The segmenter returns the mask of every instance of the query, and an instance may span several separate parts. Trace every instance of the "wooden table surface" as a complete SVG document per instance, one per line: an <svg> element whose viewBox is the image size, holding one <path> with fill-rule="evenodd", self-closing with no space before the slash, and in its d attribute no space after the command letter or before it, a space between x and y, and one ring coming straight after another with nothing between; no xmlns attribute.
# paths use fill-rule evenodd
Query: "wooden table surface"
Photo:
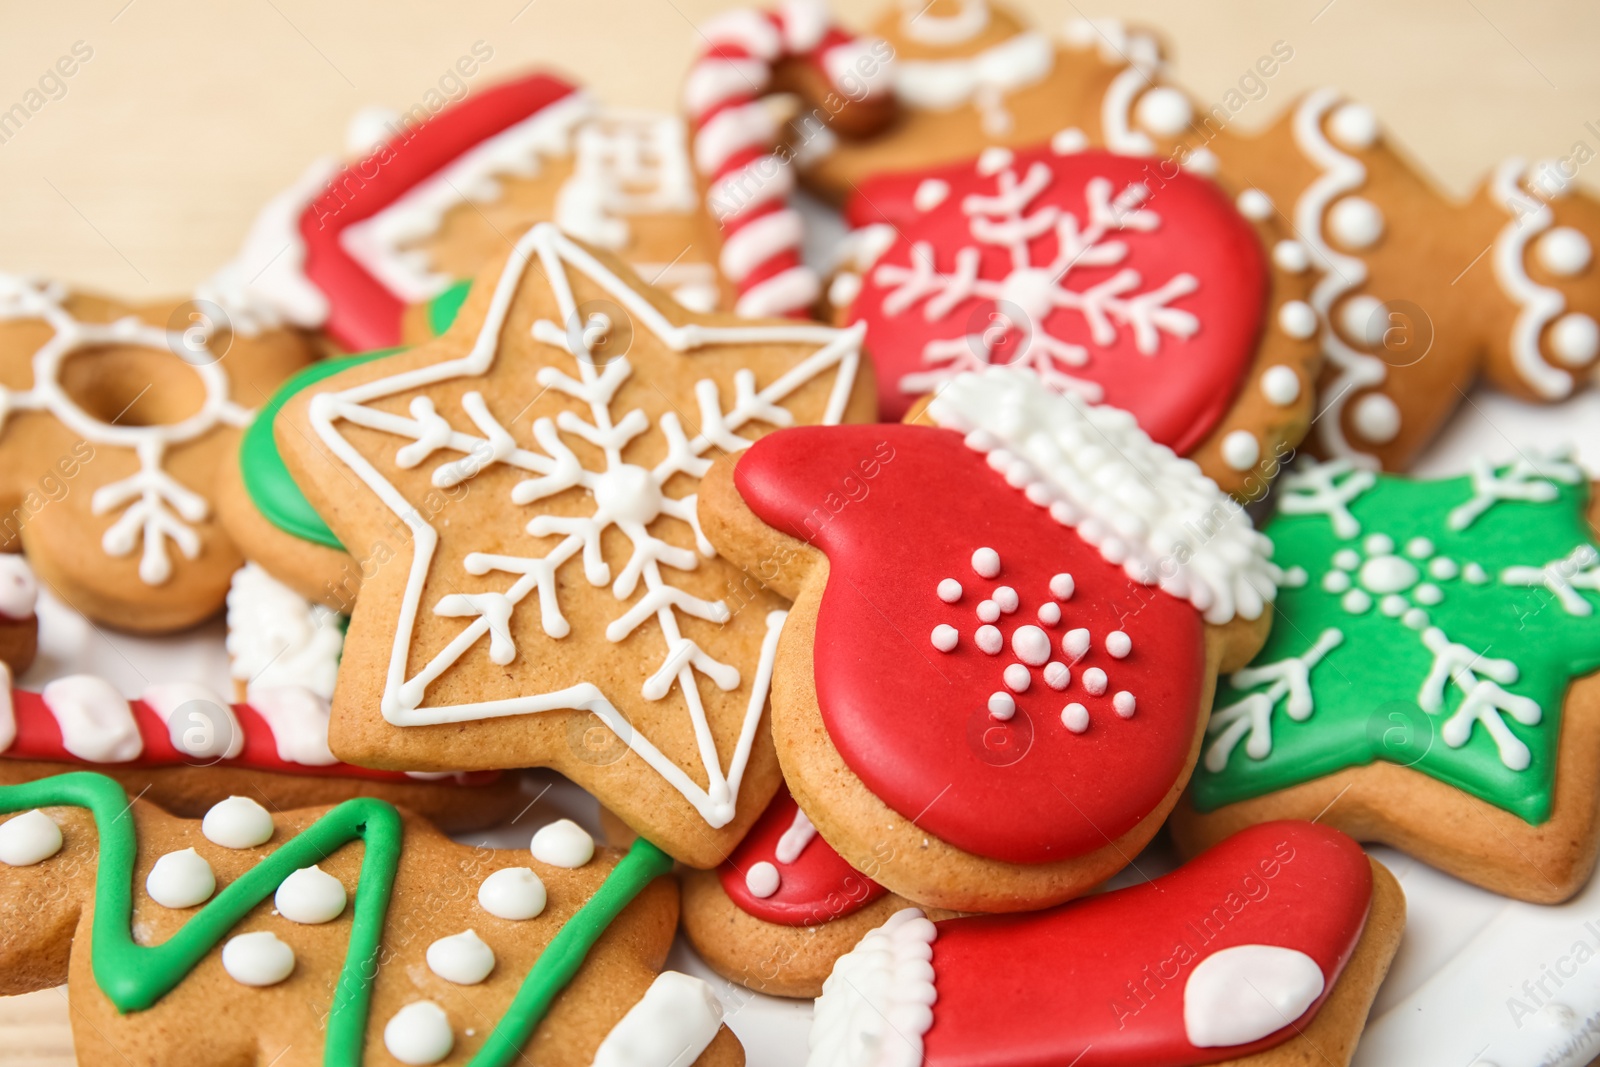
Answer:
<svg viewBox="0 0 1600 1067"><path fill-rule="evenodd" d="M696 44L692 24L728 4L714 0L475 0L324 3L319 0L92 0L64 5L0 1L0 112L12 107L63 55L91 53L21 129L0 141L0 270L53 276L138 299L184 292L231 255L259 204L291 182L314 155L339 152L349 115L371 103L403 110L418 101L479 41L493 51L474 84L505 78L533 63L552 64L616 105L661 108L673 101ZM1461 195L1505 155L1551 156L1600 153L1600 66L1592 57L1600 35L1600 4L1578 0L1252 0L1199 4L1186 0L1013 0L1040 25L1054 31L1071 17L1112 15L1162 28L1174 58L1173 75L1203 101L1218 100L1275 41L1287 41L1295 56L1236 120L1246 128L1259 127L1305 89L1332 83L1375 107L1399 141L1450 191ZM0 1061L15 1067L58 1067L72 1062L66 998L58 989L0 1001ZM868 0L852 6L857 24L880 6ZM1600 166L1580 171L1580 181L1600 189Z"/></svg>

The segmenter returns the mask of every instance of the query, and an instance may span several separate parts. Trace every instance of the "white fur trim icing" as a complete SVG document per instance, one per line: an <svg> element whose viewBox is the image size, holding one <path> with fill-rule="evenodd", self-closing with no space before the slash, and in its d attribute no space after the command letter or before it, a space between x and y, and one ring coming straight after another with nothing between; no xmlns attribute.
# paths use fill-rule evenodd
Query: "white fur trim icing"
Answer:
<svg viewBox="0 0 1600 1067"><path fill-rule="evenodd" d="M171 742L178 751L200 760L238 757L244 746L244 733L227 699L204 686L183 682L150 685L139 698L167 724Z"/></svg>
<svg viewBox="0 0 1600 1067"><path fill-rule="evenodd" d="M1306 952L1267 944L1248 944L1225 948L1203 959L1193 970L1184 986L1184 1016L1186 1036L1191 1044L1200 1048L1230 1047L1256 1041L1278 1031L1300 1017L1322 993L1326 981L1319 965Z"/></svg>
<svg viewBox="0 0 1600 1067"><path fill-rule="evenodd" d="M933 1023L933 1006L936 1000L931 950L938 931L919 909L909 907L894 914L881 926L868 932L853 950L838 959L815 1004L806 1067L918 1067L922 1062L922 1037Z"/></svg>
<svg viewBox="0 0 1600 1067"><path fill-rule="evenodd" d="M1271 545L1242 510L1191 462L1150 439L1127 411L1088 404L1073 395L1051 392L1029 371L999 367L958 376L929 404L928 413L939 425L965 433L968 446L987 454L988 463L1062 524L1070 526L1110 562L1121 565L1130 578L1189 601L1213 624L1223 624L1237 616L1256 619L1275 596L1279 571L1270 561Z"/></svg>
<svg viewBox="0 0 1600 1067"><path fill-rule="evenodd" d="M604 1038L594 1054L593 1067L676 1067L694 1062L713 1040L721 1027L724 1009L711 987L703 980L676 971L665 971L658 975L645 994L622 1018Z"/></svg>
<svg viewBox="0 0 1600 1067"><path fill-rule="evenodd" d="M143 750L143 740L128 702L108 681L92 675L73 675L48 683L41 692L42 700L55 718L62 735L64 749L78 757L92 763L126 762L138 758Z"/></svg>
<svg viewBox="0 0 1600 1067"><path fill-rule="evenodd" d="M307 766L327 766L338 762L328 745L329 700L319 694L299 686L278 686L252 689L249 695L249 706L263 718L273 733L279 758L286 762Z"/></svg>
<svg viewBox="0 0 1600 1067"><path fill-rule="evenodd" d="M344 629L335 612L325 606L311 602L270 575L263 567L250 562L233 574L227 596L227 647L231 677L252 689L291 686L306 688L331 700L344 640Z"/></svg>

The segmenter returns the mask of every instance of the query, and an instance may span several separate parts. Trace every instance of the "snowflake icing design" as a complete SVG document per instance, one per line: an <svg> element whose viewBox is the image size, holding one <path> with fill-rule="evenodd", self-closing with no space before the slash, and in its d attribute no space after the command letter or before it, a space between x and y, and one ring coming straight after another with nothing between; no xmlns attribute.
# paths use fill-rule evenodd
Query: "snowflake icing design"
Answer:
<svg viewBox="0 0 1600 1067"><path fill-rule="evenodd" d="M1504 503L1552 505L1585 477L1565 452L1521 457L1509 464L1476 463L1467 479L1413 484L1338 460L1286 473L1281 486L1280 512L1284 517L1321 516L1333 538L1327 562L1301 557L1299 540L1277 542L1316 572L1315 580L1299 565L1289 567L1284 585L1290 596L1331 598L1331 605L1349 624L1325 626L1312 641L1294 625L1276 629L1262 660L1228 677L1232 700L1224 699L1211 715L1203 768L1212 775L1228 775L1232 756L1242 742L1248 761L1266 761L1274 752L1273 717L1280 707L1293 723L1306 723L1317 710L1313 672L1353 634L1372 633L1382 619L1413 634L1428 665L1410 695L1419 709L1438 722L1437 734L1448 752L1462 749L1481 726L1503 767L1517 773L1531 766L1534 754L1506 721L1537 727L1546 718L1540 701L1506 688L1531 679L1517 660L1550 636L1522 635L1510 627L1496 640L1457 641L1447 632L1455 623L1439 618L1449 600L1475 588L1501 597L1508 613L1514 611L1517 587L1543 590L1560 610L1555 619L1593 616L1595 607L1579 590L1600 592L1600 555L1570 508L1516 519L1527 530L1554 523L1548 542L1570 544L1574 534L1583 542L1551 562L1500 566L1498 574L1464 555L1469 548L1491 551L1495 534L1474 542L1474 527ZM1432 538L1414 530L1400 541L1384 531L1366 529L1351 507L1374 491L1393 490L1400 485L1436 494L1405 502L1455 553L1445 552ZM1450 493L1463 484L1471 493L1465 501ZM1383 513L1372 507L1368 521Z"/></svg>
<svg viewBox="0 0 1600 1067"><path fill-rule="evenodd" d="M842 330L810 325L727 327L675 325L584 250L547 224L534 227L519 242L497 286L489 314L468 356L313 398L309 417L319 436L414 530L416 549L402 604L382 702L384 719L399 726L455 722L560 709L590 710L687 799L714 828L730 821L755 729L766 700L783 612L770 613L741 734L729 768L721 768L699 689L699 676L725 692L741 685L741 670L717 659L680 631L680 615L724 624L732 617L727 604L693 595L673 583L673 573L692 571L715 552L698 525L695 495L671 498L664 487L680 474L697 481L708 471L714 451L737 452L753 443L737 431L753 421L783 428L795 420L782 403L797 389L830 370L836 374L824 419L836 424L849 398L859 360L860 328ZM597 366L593 353L614 326L604 314L593 314L578 328L543 319L534 324L534 338L573 357L573 373L544 366L537 384L580 402L588 416L569 411L532 421L530 448L493 416L480 392L467 392L460 402L473 428L453 426L424 395L412 396L407 417L369 405L447 380L484 375L496 360L499 336L529 260L537 258L566 323L580 321L567 270L576 269L601 286L671 349L685 351L718 344L801 343L818 348L765 387L749 369L734 373L732 406L710 378L695 383L701 429L691 437L673 411L663 414L654 426L641 408L616 412L617 393L635 370L624 355ZM677 682L687 707L709 786L702 788L633 726L596 685L586 682L552 693L449 706L424 706L430 685L488 636L488 660L504 666L518 657L511 621L524 601L536 597L541 629L553 639L569 635L557 570L576 559L588 584L609 587L619 602L644 593L606 626L605 637L619 643L651 619L659 626L665 650L641 689L645 700L660 701ZM451 455L433 468L431 483L440 489L460 485L498 463L529 474L511 488L511 503L524 508L578 487L589 491L593 510L582 516L535 514L525 524L528 535L562 539L543 556L468 552L462 566L472 577L501 573L516 579L502 592L448 593L432 604L434 615L471 620L414 674L407 677L408 652L439 533L338 431L338 420L408 439L393 455L398 468L417 468L442 451ZM624 461L624 448L653 429L662 436L667 454L651 468ZM689 525L697 548L687 549L654 535L650 525L664 515ZM609 528L623 533L632 548L627 562L615 570L602 555L601 536ZM561 435L582 439L604 455L602 470L587 469Z"/></svg>
<svg viewBox="0 0 1600 1067"><path fill-rule="evenodd" d="M168 545L173 545L187 559L197 558L202 544L195 526L211 514L208 501L167 474L162 465L168 448L195 440L221 426L244 427L253 413L230 399L228 376L208 347L215 327L207 321L180 333L153 326L130 314L109 323L82 322L66 309L68 294L60 285L0 274L0 321L39 319L51 327L52 335L31 357L33 385L27 390L0 389L0 432L13 411L44 411L91 444L133 450L140 468L133 474L97 488L89 502L94 515L119 514L102 538L102 547L109 556L126 557L142 546L138 572L142 581L151 586L166 583L173 571ZM60 385L62 366L73 354L104 346L138 346L173 354L197 374L205 394L199 411L175 423L137 426L106 422L84 410Z"/></svg>
<svg viewBox="0 0 1600 1067"><path fill-rule="evenodd" d="M996 348L1015 333L1019 349L1009 363L1033 369L1052 389L1072 389L1092 402L1104 399L1101 386L1071 372L1090 363L1090 348L1051 335L1043 324L1058 309L1080 315L1096 347L1116 343L1121 328L1131 331L1137 350L1147 356L1158 354L1164 336L1191 338L1201 325L1195 315L1171 304L1200 288L1197 278L1185 271L1148 290L1139 271L1127 265L1096 284L1074 289L1078 268L1115 267L1129 258L1128 245L1117 235L1155 231L1162 219L1147 205L1149 188L1135 182L1118 191L1103 177L1091 179L1085 187L1085 218L1051 205L1033 204L1054 180L1049 165L1037 160L1020 176L1008 149L990 148L978 159L978 173L996 180L993 195L971 194L961 202L974 243L958 249L948 271L937 268L934 246L924 241L912 245L909 266L881 264L874 270L874 282L893 289L884 298L883 311L893 317L922 303L925 318L936 322L973 297L989 302L999 313L995 323L977 335L929 340L921 356L928 369L903 376L898 388L912 394L934 392L955 375L989 366ZM980 245L1003 248L1011 259L1004 277L985 277ZM1044 259L1040 244L1054 238L1055 254ZM1010 308L1020 313L1021 322L1009 322Z"/></svg>

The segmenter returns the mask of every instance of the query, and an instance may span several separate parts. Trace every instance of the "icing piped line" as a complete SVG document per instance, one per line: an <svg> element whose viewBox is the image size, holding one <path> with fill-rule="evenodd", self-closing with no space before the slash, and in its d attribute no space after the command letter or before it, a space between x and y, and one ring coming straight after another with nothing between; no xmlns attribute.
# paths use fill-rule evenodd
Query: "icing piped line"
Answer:
<svg viewBox="0 0 1600 1067"><path fill-rule="evenodd" d="M1523 380L1546 399L1557 400L1570 396L1574 386L1573 375L1550 364L1541 353L1540 341L1546 327L1566 309L1566 299L1560 290L1534 282L1526 271L1526 250L1533 239L1550 229L1555 219L1549 204L1527 192L1521 183L1527 171L1525 160L1514 158L1502 162L1495 170L1489 186L1492 197L1511 216L1495 237L1492 260L1497 280L1519 308L1509 340L1511 358Z"/></svg>
<svg viewBox="0 0 1600 1067"><path fill-rule="evenodd" d="M921 1067L924 1036L933 1023L933 1006L937 999L932 958L937 929L918 908L906 908L891 916L884 924L868 932L854 949L838 959L815 1004L806 1067Z"/></svg>
<svg viewBox="0 0 1600 1067"><path fill-rule="evenodd" d="M1125 410L1088 404L1076 396L1052 392L1030 371L998 367L957 377L929 403L927 412L939 425L965 433L968 446L986 454L990 466L1063 525L1069 526L1134 580L1189 601L1210 623L1222 625L1236 617L1257 619L1275 596L1281 573L1270 561L1272 546L1239 508L1191 461L1152 441Z"/></svg>

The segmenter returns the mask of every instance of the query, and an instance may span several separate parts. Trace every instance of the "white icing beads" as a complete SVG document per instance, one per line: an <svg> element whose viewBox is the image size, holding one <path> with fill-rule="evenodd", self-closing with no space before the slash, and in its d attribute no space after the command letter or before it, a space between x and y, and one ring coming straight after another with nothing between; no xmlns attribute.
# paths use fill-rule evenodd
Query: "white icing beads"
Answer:
<svg viewBox="0 0 1600 1067"><path fill-rule="evenodd" d="M1252 468L1260 458L1260 449L1259 440L1249 430L1233 430L1225 436L1221 444L1221 455L1231 469L1242 471Z"/></svg>
<svg viewBox="0 0 1600 1067"><path fill-rule="evenodd" d="M1394 439L1399 433L1401 422L1399 409L1392 399L1382 393L1369 393L1361 398L1353 408L1352 421L1355 429L1367 441L1377 444L1385 444Z"/></svg>
<svg viewBox="0 0 1600 1067"><path fill-rule="evenodd" d="M1550 328L1550 345L1553 355L1564 364L1577 367L1591 363L1600 352L1600 329L1593 318L1583 313L1571 312L1560 317Z"/></svg>
<svg viewBox="0 0 1600 1067"><path fill-rule="evenodd" d="M1051 662L1045 668L1043 675L1046 684L1051 688L1058 691L1065 690L1071 681L1071 671L1066 665L1059 662Z"/></svg>
<svg viewBox="0 0 1600 1067"><path fill-rule="evenodd" d="M1003 679L1007 687L1016 693L1024 692L1031 686L1031 675L1027 667L1019 663L1012 663L1003 670Z"/></svg>
<svg viewBox="0 0 1600 1067"><path fill-rule="evenodd" d="M1052 136L1050 143L1052 152L1057 155L1071 155L1085 150L1089 145L1088 137L1082 130L1076 127L1069 127L1061 130Z"/></svg>
<svg viewBox="0 0 1600 1067"><path fill-rule="evenodd" d="M947 578L941 581L937 587L938 598L946 603L954 603L960 599L963 594L963 587L957 579Z"/></svg>
<svg viewBox="0 0 1600 1067"><path fill-rule="evenodd" d="M1193 117L1192 107L1184 93L1171 87L1158 86L1144 93L1137 102L1135 114L1139 125L1160 137L1171 138L1183 133L1189 126Z"/></svg>
<svg viewBox="0 0 1600 1067"><path fill-rule="evenodd" d="M474 985L483 981L493 969L496 961L493 950L472 930L468 930L436 940L428 946L425 956L429 969L439 977L458 985Z"/></svg>
<svg viewBox="0 0 1600 1067"><path fill-rule="evenodd" d="M405 1005L391 1017L384 1028L384 1044L389 1053L402 1063L416 1067L438 1063L450 1054L453 1048L454 1036L446 1012L432 1001L418 1001Z"/></svg>
<svg viewBox="0 0 1600 1067"><path fill-rule="evenodd" d="M1106 674L1101 668L1091 667L1084 671L1082 675L1082 683L1086 692L1093 696L1102 696L1108 689L1108 680Z"/></svg>
<svg viewBox="0 0 1600 1067"><path fill-rule="evenodd" d="M1105 639L1105 649L1113 658L1124 659L1132 652L1132 639L1125 632L1118 630L1108 634Z"/></svg>
<svg viewBox="0 0 1600 1067"><path fill-rule="evenodd" d="M1065 601L1071 598L1075 590L1075 583L1072 575L1067 573L1058 573L1051 578L1049 585L1051 594L1059 600Z"/></svg>
<svg viewBox="0 0 1600 1067"><path fill-rule="evenodd" d="M1085 732L1089 724L1089 718L1087 710L1082 703L1073 702L1066 705L1061 714L1063 724L1071 733L1078 734Z"/></svg>
<svg viewBox="0 0 1600 1067"><path fill-rule="evenodd" d="M1018 610L1020 599L1016 591L1011 586L1000 586L993 592L992 599L1002 612L1010 614Z"/></svg>
<svg viewBox="0 0 1600 1067"><path fill-rule="evenodd" d="M257 931L234 936L225 943L221 955L221 962L227 974L241 984L253 987L268 987L284 981L294 971L295 955L292 948L270 931Z"/></svg>
<svg viewBox="0 0 1600 1067"><path fill-rule="evenodd" d="M930 177L919 184L913 195L913 205L918 211L927 212L938 206L946 200L950 193L950 187L947 181Z"/></svg>
<svg viewBox="0 0 1600 1067"><path fill-rule="evenodd" d="M1063 652L1073 660L1079 659L1089 651L1091 638L1089 631L1085 628L1074 628L1066 633L1062 639L1061 645Z"/></svg>
<svg viewBox="0 0 1600 1067"><path fill-rule="evenodd" d="M54 856L62 848L63 840L59 826L47 815L37 808L12 818L0 826L0 863L15 867L32 865Z"/></svg>
<svg viewBox="0 0 1600 1067"><path fill-rule="evenodd" d="M492 915L506 920L525 920L537 917L545 908L547 896L544 884L530 868L517 867L498 870L490 874L481 884L478 895L479 905Z"/></svg>
<svg viewBox="0 0 1600 1067"><path fill-rule="evenodd" d="M280 884L274 896L274 903L280 915L296 923L312 925L330 922L342 914L347 901L345 886L336 878L314 865L294 871Z"/></svg>
<svg viewBox="0 0 1600 1067"><path fill-rule="evenodd" d="M992 579L999 575L1001 568L1001 561L997 552L993 548L981 547L974 552L971 559L972 568L980 577Z"/></svg>
<svg viewBox="0 0 1600 1067"><path fill-rule="evenodd" d="M996 692L990 696L987 703L988 711L993 718L1002 721L1010 720L1014 716L1016 709L1015 699L1009 694L1004 692Z"/></svg>
<svg viewBox="0 0 1600 1067"><path fill-rule="evenodd" d="M1328 132L1336 142L1348 149L1365 149L1376 143L1380 130L1376 116L1369 107L1356 103L1347 103L1338 107L1329 118Z"/></svg>
<svg viewBox="0 0 1600 1067"><path fill-rule="evenodd" d="M976 614L980 621L988 623L996 622L1000 618L1001 610L999 604L991 599L986 599L977 605Z"/></svg>
<svg viewBox="0 0 1600 1067"><path fill-rule="evenodd" d="M1304 243L1291 239L1278 241L1273 250L1273 262L1279 269L1292 274L1301 274L1310 268L1310 255Z"/></svg>
<svg viewBox="0 0 1600 1067"><path fill-rule="evenodd" d="M998 655L1004 646L1004 639L997 627L990 625L980 626L975 635L975 642L981 651L989 655Z"/></svg>
<svg viewBox="0 0 1600 1067"><path fill-rule="evenodd" d="M1276 365L1263 372L1260 381L1260 388L1263 395L1272 403L1279 406L1286 406L1295 402L1300 396L1301 388L1299 375L1288 366Z"/></svg>
<svg viewBox="0 0 1600 1067"><path fill-rule="evenodd" d="M1125 719L1131 718L1134 714L1136 709L1136 702L1134 696L1129 692L1124 690L1116 693L1113 697L1113 708L1119 716Z"/></svg>
<svg viewBox="0 0 1600 1067"><path fill-rule="evenodd" d="M571 820L562 819L540 828L533 836L530 847L533 857L543 863L562 868L574 869L584 866L592 859L595 847L593 837Z"/></svg>
<svg viewBox="0 0 1600 1067"><path fill-rule="evenodd" d="M1278 315L1278 324L1285 334L1296 339L1306 339L1316 335L1318 328L1318 318L1313 308L1302 300L1288 300L1280 307Z"/></svg>
<svg viewBox="0 0 1600 1067"><path fill-rule="evenodd" d="M272 837L274 826L271 814L252 798L231 796L209 808L202 822L202 833L212 843L231 849L252 848L263 844Z"/></svg>
<svg viewBox="0 0 1600 1067"><path fill-rule="evenodd" d="M780 886L781 878L776 866L770 862L761 861L752 865L746 874L745 880L748 891L757 899L766 899L775 894Z"/></svg>
<svg viewBox="0 0 1600 1067"><path fill-rule="evenodd" d="M1275 209L1272 200L1266 193L1259 189L1252 188L1245 190L1239 194L1236 203L1237 208L1241 215L1254 220L1261 220L1271 217Z"/></svg>
<svg viewBox="0 0 1600 1067"><path fill-rule="evenodd" d="M146 879L146 891L155 902L167 908L180 909L192 907L209 899L215 890L215 876L208 862L190 848L165 854L157 860Z"/></svg>
<svg viewBox="0 0 1600 1067"><path fill-rule="evenodd" d="M1559 277L1571 277L1582 273L1591 261L1592 249L1588 240L1582 232L1574 228L1562 226L1551 229L1538 238L1534 249L1538 262L1550 273Z"/></svg>
<svg viewBox="0 0 1600 1067"><path fill-rule="evenodd" d="M1048 602L1043 604L1038 608L1037 616L1041 623L1048 626L1055 626L1061 621L1062 615L1059 604Z"/></svg>
<svg viewBox="0 0 1600 1067"><path fill-rule="evenodd" d="M1013 632L1011 640L1012 651L1023 664L1035 667L1042 666L1048 662L1052 651L1050 638L1042 629L1033 625L1024 625Z"/></svg>
<svg viewBox="0 0 1600 1067"><path fill-rule="evenodd" d="M1384 233L1385 224L1381 210L1371 201L1359 196L1348 196L1335 203L1328 212L1328 232L1342 245L1351 250L1364 250L1376 244Z"/></svg>
<svg viewBox="0 0 1600 1067"><path fill-rule="evenodd" d="M1340 328L1351 340L1369 347L1381 346L1387 325L1387 316L1383 314L1383 303L1369 294L1360 294L1347 299L1338 311Z"/></svg>
<svg viewBox="0 0 1600 1067"><path fill-rule="evenodd" d="M939 624L933 630L931 636L931 642L938 651L948 653L955 649L959 640L959 633L954 627L947 624Z"/></svg>

